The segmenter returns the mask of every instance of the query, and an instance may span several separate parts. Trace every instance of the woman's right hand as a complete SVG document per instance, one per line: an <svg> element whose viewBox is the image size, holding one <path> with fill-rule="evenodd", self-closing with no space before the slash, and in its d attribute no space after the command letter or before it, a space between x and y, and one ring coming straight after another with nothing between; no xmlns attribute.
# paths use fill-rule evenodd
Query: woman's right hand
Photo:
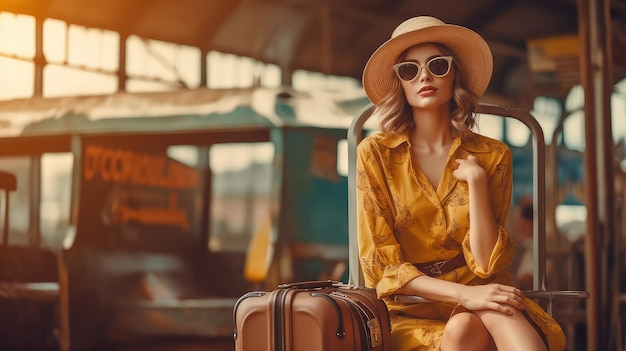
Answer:
<svg viewBox="0 0 626 351"><path fill-rule="evenodd" d="M523 293L517 288L510 286L501 284L491 283L491 284L471 286L465 286L459 290L459 295L458 300L460 304L469 310L494 310L509 315L513 315L513 308L520 310L524 309L522 302L524 298Z"/></svg>

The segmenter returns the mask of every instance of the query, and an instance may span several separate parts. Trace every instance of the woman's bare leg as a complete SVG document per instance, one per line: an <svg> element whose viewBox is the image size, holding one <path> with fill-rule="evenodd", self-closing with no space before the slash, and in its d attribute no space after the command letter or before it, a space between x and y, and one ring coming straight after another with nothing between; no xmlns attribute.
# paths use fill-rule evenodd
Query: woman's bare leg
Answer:
<svg viewBox="0 0 626 351"><path fill-rule="evenodd" d="M512 316L491 310L485 310L481 311L474 311L489 332L499 350L514 351L547 351L546 347L541 337L535 329L525 317L521 311L515 310Z"/></svg>
<svg viewBox="0 0 626 351"><path fill-rule="evenodd" d="M493 341L487 329L479 317L473 313L469 312L464 312L453 315L446 324L444 329L443 336L440 348L443 351L480 351L495 350Z"/></svg>

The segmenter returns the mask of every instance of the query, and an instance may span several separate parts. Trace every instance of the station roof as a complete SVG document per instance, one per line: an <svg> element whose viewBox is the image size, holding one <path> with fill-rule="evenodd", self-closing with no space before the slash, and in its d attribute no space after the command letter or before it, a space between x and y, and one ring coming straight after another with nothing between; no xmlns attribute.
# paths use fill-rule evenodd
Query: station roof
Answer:
<svg viewBox="0 0 626 351"><path fill-rule="evenodd" d="M0 10L62 20L73 24L116 31L122 34L194 46L206 52L213 50L245 56L293 70L300 69L360 78L364 66L371 53L390 36L391 31L402 21L416 15L432 15L446 22L466 26L480 33L488 42L494 54L494 75L486 97L492 96L490 102L526 105L537 95L563 97L565 91L578 82L578 67L576 61L561 57L552 58L556 63L555 69L549 72L531 74L528 52L529 41L577 34L578 28L577 0L473 0L422 1L398 0L325 0L315 1L293 0L97 0L3 0ZM626 76L626 0L611 0L613 48L616 80ZM566 51L573 49L563 42Z"/></svg>

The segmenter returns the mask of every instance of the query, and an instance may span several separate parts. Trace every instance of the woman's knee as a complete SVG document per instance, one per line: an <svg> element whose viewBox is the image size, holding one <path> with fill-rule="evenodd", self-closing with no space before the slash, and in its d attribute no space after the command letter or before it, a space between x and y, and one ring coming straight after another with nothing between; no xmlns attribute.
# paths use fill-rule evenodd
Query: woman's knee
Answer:
<svg viewBox="0 0 626 351"><path fill-rule="evenodd" d="M472 313L468 312L464 312L452 316L445 326L443 336L441 350L454 350L459 346L463 345L465 350L478 349L486 350L492 342L490 334L479 317Z"/></svg>
<svg viewBox="0 0 626 351"><path fill-rule="evenodd" d="M483 311L477 311L475 315L480 318L484 326L489 330L500 327L512 324L519 323L526 323L526 319L521 311L517 310L513 310L513 315L509 315L501 313L496 311L485 310Z"/></svg>
<svg viewBox="0 0 626 351"><path fill-rule="evenodd" d="M521 311L515 310L512 316L493 311L480 311L475 314L481 319L484 326L488 329L496 344L502 349L511 350L515 349L532 350L545 350L545 345L541 335Z"/></svg>

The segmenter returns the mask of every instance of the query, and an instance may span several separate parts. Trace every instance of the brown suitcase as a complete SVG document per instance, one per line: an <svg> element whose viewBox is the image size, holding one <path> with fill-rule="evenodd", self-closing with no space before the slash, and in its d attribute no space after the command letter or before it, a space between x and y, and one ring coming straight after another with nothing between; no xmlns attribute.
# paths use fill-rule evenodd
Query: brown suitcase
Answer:
<svg viewBox="0 0 626 351"><path fill-rule="evenodd" d="M377 298L373 290L330 281L312 281L299 283L281 285L278 289L271 292L250 292L239 298L233 310L235 328L234 335L236 351L379 351L391 351L391 328L388 311L384 302Z"/></svg>

